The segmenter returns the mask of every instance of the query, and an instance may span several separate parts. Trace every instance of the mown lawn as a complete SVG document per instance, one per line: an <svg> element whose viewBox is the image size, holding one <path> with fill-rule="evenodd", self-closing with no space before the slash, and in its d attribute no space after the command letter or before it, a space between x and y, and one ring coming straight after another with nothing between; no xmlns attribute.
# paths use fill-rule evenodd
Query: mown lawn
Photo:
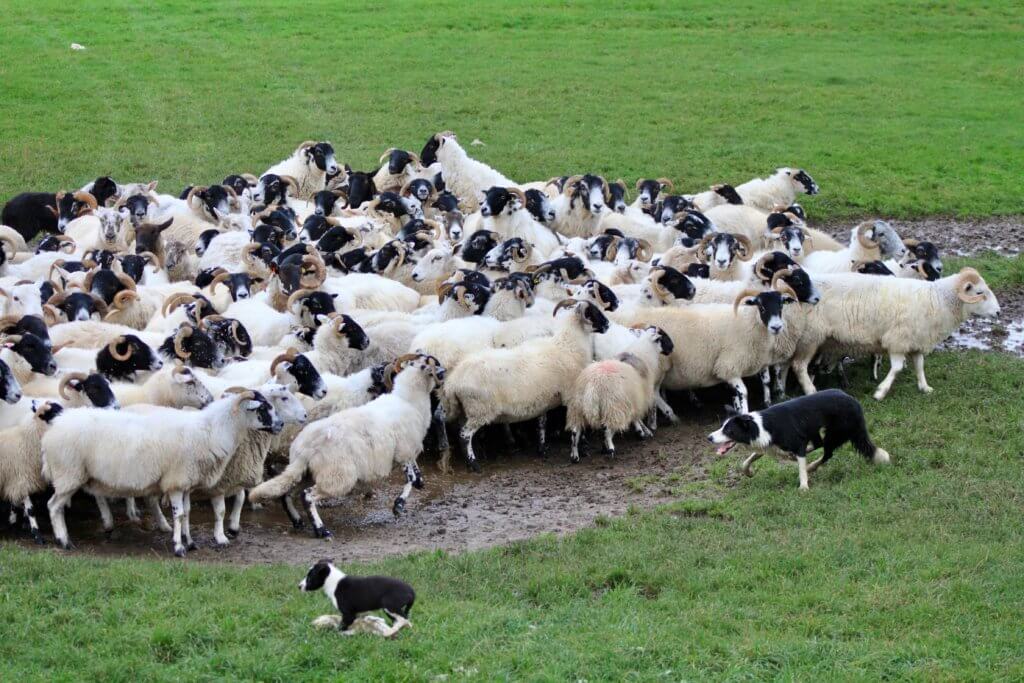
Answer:
<svg viewBox="0 0 1024 683"><path fill-rule="evenodd" d="M5 4L0 17L0 80L5 84L0 134L0 199L21 191L76 187L104 172L123 180L159 179L163 190L177 193L184 184L217 182L230 172L263 170L308 138L330 138L342 159L365 171L389 145L418 149L432 132L453 128L466 145L476 137L488 144L471 152L521 181L586 170L632 180L641 175L668 175L689 190L724 181L738 183L782 165L804 165L820 183L823 194L807 202L812 219L879 214L898 218L924 214L990 215L1024 213L1024 196L1019 192L1024 134L1021 115L1023 11L1016 3L905 2L642 2L623 8L598 2L542 4L482 2L372 3L104 2L42 2Z"/></svg>

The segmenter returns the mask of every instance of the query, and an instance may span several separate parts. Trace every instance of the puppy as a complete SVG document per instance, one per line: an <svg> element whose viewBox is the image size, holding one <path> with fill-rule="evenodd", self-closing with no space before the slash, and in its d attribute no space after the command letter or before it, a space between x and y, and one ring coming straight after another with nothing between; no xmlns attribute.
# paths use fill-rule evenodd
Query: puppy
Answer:
<svg viewBox="0 0 1024 683"><path fill-rule="evenodd" d="M313 591L322 589L342 615L325 615L314 620L313 625L318 628L337 627L347 636L357 632L372 632L390 638L406 626L413 626L407 618L415 600L415 593L411 585L396 579L378 576L364 577L348 577L329 560L321 560L310 568L298 588L303 591ZM364 613L381 610L394 621L390 626L383 618L373 616L359 616Z"/></svg>
<svg viewBox="0 0 1024 683"><path fill-rule="evenodd" d="M808 490L808 475L830 459L836 449L849 442L866 458L877 464L889 463L890 455L873 444L868 434L862 409L858 401L840 390L832 389L793 399L753 413L735 415L727 418L722 427L708 436L710 443L721 444L716 453L723 456L739 442L765 450L773 449L785 457L796 460L799 468L799 489ZM763 455L763 450L749 456L743 463L744 474L752 476L751 464ZM805 454L820 447L825 448L822 457L807 466Z"/></svg>

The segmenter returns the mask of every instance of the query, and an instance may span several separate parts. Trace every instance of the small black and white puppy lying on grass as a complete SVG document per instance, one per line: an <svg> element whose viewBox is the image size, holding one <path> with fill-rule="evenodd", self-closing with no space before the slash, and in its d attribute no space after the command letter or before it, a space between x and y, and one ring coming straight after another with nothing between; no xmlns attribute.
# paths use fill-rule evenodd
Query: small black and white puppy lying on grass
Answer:
<svg viewBox="0 0 1024 683"><path fill-rule="evenodd" d="M400 580L382 576L358 577L347 576L329 560L321 560L310 568L299 587L303 591L315 591L321 588L341 614L337 615L324 615L312 621L315 628L338 628L346 635L361 632L375 633L385 637L391 637L406 626L413 627L408 618L415 599L415 592L410 585ZM381 610L394 621L390 626L382 617L361 614Z"/></svg>
<svg viewBox="0 0 1024 683"><path fill-rule="evenodd" d="M751 464L771 449L778 455L798 461L800 489L808 490L808 475L830 459L836 449L849 442L866 458L877 464L889 463L890 457L886 451L874 445L868 434L862 408L857 400L840 390L832 389L796 398L756 412L736 415L727 418L722 427L708 436L710 443L721 444L716 453L723 456L738 443L748 444L761 450L750 455L743 463L744 475L752 476ZM820 447L824 449L822 457L808 465L805 454Z"/></svg>

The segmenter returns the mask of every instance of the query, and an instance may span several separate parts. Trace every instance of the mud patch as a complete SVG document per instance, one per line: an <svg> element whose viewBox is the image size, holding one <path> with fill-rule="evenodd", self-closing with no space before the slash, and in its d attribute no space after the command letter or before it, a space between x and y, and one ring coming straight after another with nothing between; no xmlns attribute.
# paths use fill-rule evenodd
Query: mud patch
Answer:
<svg viewBox="0 0 1024 683"><path fill-rule="evenodd" d="M996 291L1002 311L999 319L975 318L969 319L948 339L939 345L939 349L967 350L972 349L1005 351L1024 358L1024 287L1018 286Z"/></svg>
<svg viewBox="0 0 1024 683"><path fill-rule="evenodd" d="M390 509L405 480L397 469L389 481L352 495L336 506L320 510L334 537L328 540L316 540L308 529L296 531L278 504L254 511L247 503L242 516L242 534L223 550L215 549L212 536L212 514L207 501L193 501L191 530L200 550L189 553L187 560L242 565L273 563L307 564L328 556L340 562L371 561L385 556L432 550L459 552L498 545L544 533L565 534L593 524L598 518L623 515L632 507L644 509L676 499L673 493L707 479L706 467L715 456L704 438L721 423L711 411L684 417L681 425L660 427L653 441L644 442L623 434L616 439L618 453L612 461L599 453L599 437L591 436L591 455L575 465L568 463L568 448L563 438L552 444L550 456L543 461L528 448L502 455L494 438L481 474L466 473L464 464L453 456L455 474L439 475L432 460L424 463L425 489L413 492L406 513L396 520ZM115 529L109 538L102 533L92 499L79 495L68 517L69 529L79 555L126 556L173 560L169 534L150 530L150 518L144 513L144 528L126 521L122 504L115 504ZM35 547L22 537L18 542L26 547Z"/></svg>
<svg viewBox="0 0 1024 683"><path fill-rule="evenodd" d="M956 218L938 217L909 220L890 220L894 227L902 237L931 241L937 246L943 256L966 256L989 250L1008 255L1015 255L1024 250L1024 216L981 218ZM849 239L850 230L860 221L852 219L817 224L811 215L809 224L836 237L845 244Z"/></svg>

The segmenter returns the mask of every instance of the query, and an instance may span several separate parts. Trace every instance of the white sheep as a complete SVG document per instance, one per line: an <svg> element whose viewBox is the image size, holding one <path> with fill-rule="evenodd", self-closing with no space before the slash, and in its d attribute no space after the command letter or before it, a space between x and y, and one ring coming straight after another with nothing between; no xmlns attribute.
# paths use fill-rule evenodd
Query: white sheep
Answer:
<svg viewBox="0 0 1024 683"><path fill-rule="evenodd" d="M880 220L862 222L851 230L850 245L839 251L827 251L819 250L806 255L801 262L802 267L813 273L842 273L849 272L853 263L861 261L886 260L891 258L900 259L907 253L907 249L899 235L888 222Z"/></svg>
<svg viewBox="0 0 1024 683"><path fill-rule="evenodd" d="M213 401L213 396L207 388L197 377L190 368L179 363L165 365L161 370L153 373L143 383L115 382L110 386L121 406L131 406L140 404L173 408L194 408L201 409Z"/></svg>
<svg viewBox="0 0 1024 683"><path fill-rule="evenodd" d="M794 201L797 195L803 193L810 195L818 194L820 188L807 173L801 169L786 167L776 169L775 173L767 178L756 178L735 187L736 193L742 198L743 204L769 211L778 206L790 206Z"/></svg>
<svg viewBox="0 0 1024 683"><path fill-rule="evenodd" d="M427 144L427 148L433 148L436 159L441 168L446 187L463 202L463 209L467 214L476 211L479 203L479 195L492 186L510 187L518 184L486 164L470 157L465 150L458 142L456 135L450 131L435 134ZM427 158L428 163L433 161Z"/></svg>
<svg viewBox="0 0 1024 683"><path fill-rule="evenodd" d="M330 536L317 511L317 504L324 499L344 497L360 482L370 482L388 477L395 463L402 465L406 475L406 484L392 507L396 515L402 511L413 486L422 486L422 479L416 461L432 419L430 394L444 378L444 370L432 357L418 356L399 357L392 391L364 405L346 410L310 424L301 431L291 446L288 466L281 474L253 489L249 498L256 502L285 497L299 484L308 471L315 483L303 492L302 499L318 537Z"/></svg>
<svg viewBox="0 0 1024 683"><path fill-rule="evenodd" d="M29 523L31 533L36 543L44 543L34 511L30 495L46 490L47 483L42 474L41 437L55 418L61 414L62 407L55 402L37 401L32 404L32 412L25 415L17 425L0 430L0 499L14 506L20 504Z"/></svg>
<svg viewBox="0 0 1024 683"><path fill-rule="evenodd" d="M187 547L193 548L189 526L189 493L192 489L211 486L218 480L231 455L249 430L266 429L276 433L281 430L281 421L267 401L253 391L217 400L203 410L194 412L159 408L144 414L86 408L67 410L42 439L43 474L55 488L48 506L56 540L65 549L72 547L64 518L65 509L74 493L83 488L95 495L107 497L126 497L165 494L170 499L173 516L173 539L175 556L184 557ZM117 448L111 448L111 438L117 438Z"/></svg>

